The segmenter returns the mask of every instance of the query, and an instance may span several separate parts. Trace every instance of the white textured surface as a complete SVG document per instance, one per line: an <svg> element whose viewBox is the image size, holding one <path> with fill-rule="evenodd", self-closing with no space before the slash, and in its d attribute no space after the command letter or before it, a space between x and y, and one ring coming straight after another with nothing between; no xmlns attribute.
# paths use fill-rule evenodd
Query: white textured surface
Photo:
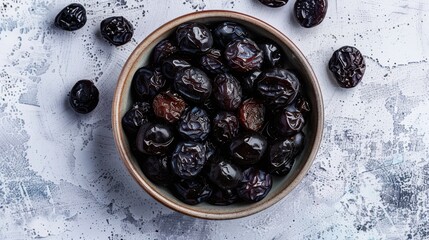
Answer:
<svg viewBox="0 0 429 240"><path fill-rule="evenodd" d="M23 239L36 238L59 239L347 239L429 239L429 233L429 62L429 3L425 0L330 0L326 20L317 28L307 29L298 26L292 15L293 0L280 9L267 8L255 0L165 0L161 1L135 0L87 1L88 21L84 28L74 32L66 32L53 27L53 20L58 12L70 2L63 0L3 0L0 6L0 239ZM326 117L325 130L321 149L309 173L300 185L282 201L264 212L242 219L226 221L210 221L191 218L174 212L155 202L129 176L116 151L111 131L110 111L114 88L122 65L136 45L152 31L170 19L189 12L210 9L229 9L253 15L270 23L291 38L307 57L319 79L325 101ZM344 45L354 45L364 53L368 68L363 81L356 89L342 90L332 81L326 66L333 51ZM84 78L95 80L101 94L99 105L90 115L76 115L68 105L66 95L76 81ZM114 15L124 15L134 24L135 32L132 42L120 47L111 46L101 39L98 29L99 23L105 18Z"/></svg>

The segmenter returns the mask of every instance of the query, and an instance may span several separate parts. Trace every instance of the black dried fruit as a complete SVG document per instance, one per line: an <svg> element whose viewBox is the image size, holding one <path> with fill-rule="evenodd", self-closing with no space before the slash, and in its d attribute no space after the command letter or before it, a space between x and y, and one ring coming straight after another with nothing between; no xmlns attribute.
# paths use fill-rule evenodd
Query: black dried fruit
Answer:
<svg viewBox="0 0 429 240"><path fill-rule="evenodd" d="M259 71L255 71L248 74L243 77L241 83L243 94L247 96L254 95L255 89L255 83L257 80L257 79L261 73L261 71L257 70Z"/></svg>
<svg viewBox="0 0 429 240"><path fill-rule="evenodd" d="M264 65L269 68L276 67L280 67L284 57L283 58L283 53L281 49L276 43L269 41L266 42L258 45L261 50L262 50L264 58Z"/></svg>
<svg viewBox="0 0 429 240"><path fill-rule="evenodd" d="M165 39L158 43L154 48L152 54L152 60L153 64L157 65L162 63L163 60L169 56L177 52L178 51L178 47L170 40L169 39Z"/></svg>
<svg viewBox="0 0 429 240"><path fill-rule="evenodd" d="M236 40L228 44L225 50L225 57L229 66L234 70L238 72L247 72L257 70L261 68L263 61L263 54L261 50L256 44L256 43L251 40L247 38Z"/></svg>
<svg viewBox="0 0 429 240"><path fill-rule="evenodd" d="M211 195L207 200L207 202L213 205L222 206L226 206L234 203L238 201L238 195L235 189L221 189L216 187L212 187L213 191Z"/></svg>
<svg viewBox="0 0 429 240"><path fill-rule="evenodd" d="M84 7L80 4L76 3L72 3L61 10L61 12L56 16L55 21L55 26L56 26L64 30L70 31L74 31L79 29L81 28L86 24L87 20L86 11Z"/></svg>
<svg viewBox="0 0 429 240"><path fill-rule="evenodd" d="M265 108L262 102L258 100L253 98L249 98L242 103L239 109L239 118L240 122L246 129L254 131L258 131L263 127L264 123L265 112Z"/></svg>
<svg viewBox="0 0 429 240"><path fill-rule="evenodd" d="M298 78L291 72L285 69L279 68L274 68L262 73L258 78L256 85L257 90L259 94L269 107L273 109L277 109L286 106L294 100L300 88L300 84Z"/></svg>
<svg viewBox="0 0 429 240"><path fill-rule="evenodd" d="M162 155L164 156L148 156L142 159L140 159L141 163L140 167L147 178L149 178L153 183L162 185L166 186L173 182L175 180L172 176L172 174L169 167L169 159L167 155Z"/></svg>
<svg viewBox="0 0 429 240"><path fill-rule="evenodd" d="M135 73L133 77L132 84L134 96L138 101L142 101L147 100L154 97L166 84L166 80L161 73L159 69L152 70L151 68L147 67L140 67Z"/></svg>
<svg viewBox="0 0 429 240"><path fill-rule="evenodd" d="M341 87L346 88L351 88L356 86L362 79L366 69L366 66L364 58L361 53L357 48L349 46L344 46L334 52L329 62L329 68L335 77L337 82Z"/></svg>
<svg viewBox="0 0 429 240"><path fill-rule="evenodd" d="M301 26L306 28L310 28L318 25L324 20L327 10L328 4L328 0L296 0L294 7L294 11L296 18Z"/></svg>
<svg viewBox="0 0 429 240"><path fill-rule="evenodd" d="M247 133L234 139L230 145L230 153L233 158L234 162L241 165L248 165L257 163L261 159L265 152L267 148L267 142L264 136L258 133L255 132L251 133Z"/></svg>
<svg viewBox="0 0 429 240"><path fill-rule="evenodd" d="M127 134L130 136L135 136L141 126L149 122L150 117L151 119L152 113L152 109L150 104L146 102L137 102L133 104L133 105L125 114L122 119L122 126Z"/></svg>
<svg viewBox="0 0 429 240"><path fill-rule="evenodd" d="M216 184L218 188L225 189L231 189L236 187L239 183L242 177L242 173L239 167L238 167L232 163L230 163L226 161L221 161L216 163L210 164L209 168L208 177L211 181L212 183Z"/></svg>
<svg viewBox="0 0 429 240"><path fill-rule="evenodd" d="M72 88L69 94L69 101L73 109L77 112L82 114L86 114L94 110L98 103L99 99L99 92L97 88L92 81L88 80L79 80Z"/></svg>
<svg viewBox="0 0 429 240"><path fill-rule="evenodd" d="M136 143L137 150L141 152L146 154L153 155L166 154L172 146L175 138L172 131L169 126L164 124L154 123L149 123L142 126L139 130L137 134Z"/></svg>
<svg viewBox="0 0 429 240"><path fill-rule="evenodd" d="M105 19L101 22L100 27L101 34L103 37L105 39L115 46L119 46L125 44L130 41L133 35L133 27L131 23L125 18L121 16L113 16L115 17L110 17Z"/></svg>
<svg viewBox="0 0 429 240"><path fill-rule="evenodd" d="M258 169L252 167L247 169L243 172L243 176L240 184L237 189L238 194L240 198L246 201L251 202L257 202L263 199L268 193L271 189L272 185L272 178L270 174Z"/></svg>
<svg viewBox="0 0 429 240"><path fill-rule="evenodd" d="M231 42L235 40L243 39L248 37L248 34L246 29L240 25L234 22L224 22L220 24L214 29L213 33L216 41L218 42L220 46L225 47Z"/></svg>
<svg viewBox="0 0 429 240"><path fill-rule="evenodd" d="M199 63L202 69L210 74L218 74L223 73L228 71L227 67L226 67L222 61L222 55L220 50L216 49L210 49L208 52L201 56Z"/></svg>
<svg viewBox="0 0 429 240"><path fill-rule="evenodd" d="M292 136L291 136L279 141L273 143L269 150L269 155L268 168L273 172L279 175L285 175L289 173L295 160L295 158L302 150L304 146L304 134L301 132L297 134Z"/></svg>
<svg viewBox="0 0 429 240"><path fill-rule="evenodd" d="M202 143L192 142L181 142L177 144L177 145L171 156L171 168L174 173L178 176L182 178L188 179L194 177L201 172L207 159L205 154L206 152L206 147Z"/></svg>
<svg viewBox="0 0 429 240"><path fill-rule="evenodd" d="M181 51L192 53L206 52L212 47L213 43L213 39L212 35L210 31L204 24L198 23L192 22L194 23L185 23L176 28L176 39L179 47Z"/></svg>
<svg viewBox="0 0 429 240"><path fill-rule="evenodd" d="M202 202L207 200L212 194L212 190L206 180L203 177L199 176L191 179L182 179L178 182L173 184L172 188L173 192L176 196L178 198L183 202L190 205L195 205Z"/></svg>
<svg viewBox="0 0 429 240"><path fill-rule="evenodd" d="M305 120L303 114L294 107L287 107L278 112L278 114L273 118L269 124L268 128L268 132L269 136L275 139L279 138L293 135L301 131L305 124Z"/></svg>
<svg viewBox="0 0 429 240"><path fill-rule="evenodd" d="M284 6L288 1L289 0L259 0L261 3L267 6L275 8Z"/></svg>
<svg viewBox="0 0 429 240"><path fill-rule="evenodd" d="M160 118L170 123L173 123L179 120L187 106L185 102L178 94L171 91L165 91L167 92L162 92L155 96L152 103L155 115Z"/></svg>
<svg viewBox="0 0 429 240"><path fill-rule="evenodd" d="M208 115L205 110L198 107L191 108L182 115L178 123L178 130L180 134L184 139L201 142L207 138L210 131L210 120Z"/></svg>
<svg viewBox="0 0 429 240"><path fill-rule="evenodd" d="M221 73L216 76L213 82L213 94L217 104L221 109L227 110L231 111L236 109L240 106L242 99L242 92L241 87L239 82L233 75L226 73Z"/></svg>
<svg viewBox="0 0 429 240"><path fill-rule="evenodd" d="M174 82L174 86L177 92L183 96L187 100L197 103L201 103L205 101L210 95L212 91L212 86L211 82L209 78L203 71L199 69L194 67L189 67L191 68L186 68L181 70L176 76Z"/></svg>
<svg viewBox="0 0 429 240"><path fill-rule="evenodd" d="M162 74L169 79L175 80L173 79L175 79L178 72L183 69L191 67L191 64L186 60L180 57L173 55L174 56L167 57L162 63Z"/></svg>
<svg viewBox="0 0 429 240"><path fill-rule="evenodd" d="M238 135L240 129L239 127L239 123L237 117L233 114L229 112L220 112L214 117L213 122L213 136L216 141L220 143L226 143L228 142Z"/></svg>

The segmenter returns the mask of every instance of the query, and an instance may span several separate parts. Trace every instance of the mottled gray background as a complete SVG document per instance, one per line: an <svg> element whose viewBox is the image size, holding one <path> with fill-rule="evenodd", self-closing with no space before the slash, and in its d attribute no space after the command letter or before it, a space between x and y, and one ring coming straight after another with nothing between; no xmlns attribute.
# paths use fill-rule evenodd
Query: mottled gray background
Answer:
<svg viewBox="0 0 429 240"><path fill-rule="evenodd" d="M53 18L70 1L60 0L1 0L0 10L0 239L256 239L429 239L429 151L429 63L429 3L425 0L330 0L327 18L319 27L305 30L297 24L292 15L293 0L280 9L267 8L255 0L165 0L161 1L139 0L90 0L83 4L88 9L88 23L81 29L74 32L61 31L53 26ZM238 220L222 221L210 221L191 218L172 211L154 201L129 176L117 153L112 136L110 116L111 101L121 67L135 46L152 31L169 20L186 13L210 9L229 9L253 15L275 26L293 40L307 57L319 79L325 103L326 117L323 141L318 155L309 173L298 187L282 201L262 213ZM354 45L364 53L368 68L363 81L357 88L347 90L339 88L328 74L326 65L333 51L344 45ZM95 80L101 94L99 105L90 115L79 115L73 112L67 102L67 93L76 81L85 78ZM125 15L133 24L136 29L132 42L120 47L109 46L100 36L99 24L103 19L114 15Z"/></svg>

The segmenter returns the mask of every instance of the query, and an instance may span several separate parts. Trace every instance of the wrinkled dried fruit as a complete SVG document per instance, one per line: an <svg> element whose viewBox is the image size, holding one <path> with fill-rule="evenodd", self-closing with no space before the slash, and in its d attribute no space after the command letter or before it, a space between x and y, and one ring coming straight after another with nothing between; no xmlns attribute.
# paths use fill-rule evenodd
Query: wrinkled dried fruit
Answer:
<svg viewBox="0 0 429 240"><path fill-rule="evenodd" d="M200 103L205 101L210 95L212 91L212 85L209 77L200 69L193 67L183 69L177 74L174 82L174 86L177 92L182 95L185 99L196 103Z"/></svg>
<svg viewBox="0 0 429 240"><path fill-rule="evenodd" d="M134 96L138 101L142 101L147 100L154 97L166 84L166 80L161 73L159 69L153 70L147 67L140 67L135 73L132 81L132 85Z"/></svg>
<svg viewBox="0 0 429 240"><path fill-rule="evenodd" d="M235 77L230 74L226 73L221 73L223 74L218 74L215 78L213 82L213 94L217 104L220 108L231 111L236 109L240 106L242 99L242 92L241 87L239 81Z"/></svg>
<svg viewBox="0 0 429 240"><path fill-rule="evenodd" d="M296 18L301 26L309 28L319 25L324 19L327 11L328 4L328 0L297 0L294 6L294 10Z"/></svg>
<svg viewBox="0 0 429 240"><path fill-rule="evenodd" d="M133 104L133 105L125 114L122 119L122 126L127 134L131 136L135 136L141 126L149 122L149 120L152 114L152 109L150 104L146 102L137 102Z"/></svg>
<svg viewBox="0 0 429 240"><path fill-rule="evenodd" d="M164 156L148 156L140 160L141 162L141 168L146 177L150 179L154 183L166 186L173 182L175 180L172 176L172 174L169 167L169 159L167 155L162 155Z"/></svg>
<svg viewBox="0 0 429 240"><path fill-rule="evenodd" d="M199 173L200 173L203 168L206 161L206 147L202 143L192 142L182 142L178 143L175 149L172 154L171 159L171 168L174 173L178 176L182 178L188 179L194 177Z"/></svg>
<svg viewBox="0 0 429 240"><path fill-rule="evenodd" d="M177 46L173 44L173 42L167 39L165 39L158 43L154 48L152 54L152 62L156 65L161 64L164 59L173 54L177 52L178 50Z"/></svg>
<svg viewBox="0 0 429 240"><path fill-rule="evenodd" d="M252 167L247 169L243 172L243 176L240 184L237 189L240 198L246 201L253 202L257 202L263 199L268 193L271 189L272 185L272 178L270 174L258 169Z"/></svg>
<svg viewBox="0 0 429 240"><path fill-rule="evenodd" d="M212 194L212 189L204 178L200 176L190 179L182 179L178 182L173 184L172 190L175 195L183 202L190 205L195 205L202 202L207 200Z"/></svg>
<svg viewBox="0 0 429 240"><path fill-rule="evenodd" d="M159 93L154 99L153 102L153 106L154 112L156 116L165 120L170 123L173 123L179 120L183 113L187 105L185 102L178 94L171 91L167 91Z"/></svg>
<svg viewBox="0 0 429 240"><path fill-rule="evenodd" d="M92 81L88 80L79 80L72 88L69 94L69 101L73 109L77 112L82 114L86 114L94 110L98 103L99 99L99 92L97 88Z"/></svg>
<svg viewBox="0 0 429 240"><path fill-rule="evenodd" d="M247 38L236 40L228 44L225 50L225 57L229 66L234 70L238 72L247 72L257 70L261 68L263 61L263 54L261 50L256 44L256 43L251 40Z"/></svg>
<svg viewBox="0 0 429 240"><path fill-rule="evenodd" d="M238 199L238 195L235 189L221 189L216 187L212 187L213 191L212 195L208 198L207 202L214 205L221 206L226 206L235 203Z"/></svg>
<svg viewBox="0 0 429 240"><path fill-rule="evenodd" d="M269 164L268 168L273 172L280 175L285 175L289 173L295 160L295 158L302 150L304 146L304 134L301 132L297 134L276 142L271 145L269 152L269 159L268 164Z"/></svg>
<svg viewBox="0 0 429 240"><path fill-rule="evenodd" d="M243 94L244 95L248 96L252 95L253 97L255 90L255 83L257 80L257 79L261 73L261 71L255 71L248 74L243 77L241 83Z"/></svg>
<svg viewBox="0 0 429 240"><path fill-rule="evenodd" d="M261 50L262 50L264 58L264 65L269 68L276 67L280 67L284 57L283 58L283 53L281 49L276 43L269 41L266 42L258 45Z"/></svg>
<svg viewBox="0 0 429 240"><path fill-rule="evenodd" d="M268 127L269 136L275 139L281 137L285 137L293 135L301 131L305 124L305 120L303 114L299 111L293 107L288 107L281 110L274 118L270 123Z"/></svg>
<svg viewBox="0 0 429 240"><path fill-rule="evenodd" d="M192 22L194 23L185 23L179 26L176 30L176 39L180 50L191 53L207 52L212 46L213 44L213 39L212 35L210 31L204 24L198 23Z"/></svg>
<svg viewBox="0 0 429 240"><path fill-rule="evenodd" d="M265 108L262 102L257 100L253 98L249 98L242 103L239 109L239 118L240 122L246 129L254 131L258 131L263 127L264 121L265 112Z"/></svg>
<svg viewBox="0 0 429 240"><path fill-rule="evenodd" d="M133 35L133 26L128 20L121 16L114 16L116 17L111 17L107 18L102 21L100 27L102 37L112 44L118 46L125 44L130 41Z"/></svg>
<svg viewBox="0 0 429 240"><path fill-rule="evenodd" d="M257 163L261 159L265 152L267 147L267 142L263 135L255 132L253 133L247 133L234 139L230 145L230 153L233 158L234 162L241 165L248 165Z"/></svg>
<svg viewBox="0 0 429 240"><path fill-rule="evenodd" d="M172 146L175 139L173 133L170 128L164 124L153 123L149 123L142 126L139 130L137 134L136 142L137 150L143 153L151 155L155 155L166 154Z"/></svg>
<svg viewBox="0 0 429 240"><path fill-rule="evenodd" d="M218 74L223 73L228 71L227 67L223 64L221 51L216 49L210 49L206 54L202 55L199 62L202 69L211 74Z"/></svg>
<svg viewBox="0 0 429 240"><path fill-rule="evenodd" d="M213 120L213 136L216 141L220 143L226 143L228 142L238 135L240 129L239 128L239 123L237 117L233 114L229 112L219 112L215 117Z"/></svg>
<svg viewBox="0 0 429 240"><path fill-rule="evenodd" d="M275 8L284 6L288 1L289 0L258 0L262 3L267 6Z"/></svg>
<svg viewBox="0 0 429 240"><path fill-rule="evenodd" d="M346 88L351 88L356 86L362 79L365 72L366 66L364 58L361 53L357 48L349 46L344 46L334 52L329 62L329 68L335 77L337 82L341 87Z"/></svg>
<svg viewBox="0 0 429 240"><path fill-rule="evenodd" d="M174 56L167 57L162 63L161 70L162 68L162 74L169 79L175 80L173 79L175 79L178 72L183 69L191 67L191 64L186 60L180 57L173 55Z"/></svg>
<svg viewBox="0 0 429 240"><path fill-rule="evenodd" d="M246 30L240 25L234 22L223 22L216 27L213 32L216 41L218 42L220 46L225 47L231 42L235 40L246 38L248 37L248 34Z"/></svg>
<svg viewBox="0 0 429 240"><path fill-rule="evenodd" d="M178 130L181 136L185 139L200 142L204 141L207 137L210 131L210 120L206 111L198 107L193 107L184 113L181 117L178 123Z"/></svg>
<svg viewBox="0 0 429 240"><path fill-rule="evenodd" d="M226 161L222 161L212 164L210 164L210 170L209 168L208 178L221 189L231 189L236 187L239 183L242 177L242 173L239 167L238 167L232 163L230 163Z"/></svg>
<svg viewBox="0 0 429 240"><path fill-rule="evenodd" d="M61 12L56 16L55 21L55 26L56 26L64 30L70 31L74 31L79 29L83 27L87 21L86 11L84 7L80 4L76 3L72 3L61 10Z"/></svg>

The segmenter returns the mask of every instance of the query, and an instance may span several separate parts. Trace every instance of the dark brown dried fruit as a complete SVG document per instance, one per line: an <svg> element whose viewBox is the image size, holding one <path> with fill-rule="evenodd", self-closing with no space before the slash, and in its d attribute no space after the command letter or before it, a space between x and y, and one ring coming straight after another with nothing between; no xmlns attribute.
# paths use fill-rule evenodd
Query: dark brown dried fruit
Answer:
<svg viewBox="0 0 429 240"><path fill-rule="evenodd" d="M263 199L268 193L271 189L272 185L272 178L270 174L258 169L252 167L247 169L243 173L243 177L240 184L237 189L240 198L246 201L253 202L257 202Z"/></svg>
<svg viewBox="0 0 429 240"><path fill-rule="evenodd" d="M256 70L261 68L263 61L263 54L261 50L256 44L256 43L251 40L247 38L236 40L228 44L225 50L225 57L229 66L234 70L240 72L247 72Z"/></svg>
<svg viewBox="0 0 429 240"><path fill-rule="evenodd" d="M247 133L234 139L230 145L230 153L233 158L234 162L241 165L248 165L257 163L261 159L265 152L267 147L267 142L264 136L258 133L254 132L255 133Z"/></svg>
<svg viewBox="0 0 429 240"><path fill-rule="evenodd" d="M213 82L213 94L218 106L222 109L231 111L236 109L240 106L242 99L242 92L241 87L239 81L235 77L230 74L226 73L221 73L216 76Z"/></svg>
<svg viewBox="0 0 429 240"><path fill-rule="evenodd" d="M267 6L275 8L284 6L288 1L289 0L258 0L262 3Z"/></svg>
<svg viewBox="0 0 429 240"><path fill-rule="evenodd" d="M84 7L80 4L76 3L72 3L61 10L61 12L56 16L55 21L55 26L56 26L64 30L70 31L74 31L79 29L83 27L87 21L86 11Z"/></svg>
<svg viewBox="0 0 429 240"><path fill-rule="evenodd" d="M166 80L159 70L159 69L152 70L151 68L145 67L140 67L136 72L133 77L132 84L133 93L135 98L139 101L146 101L149 99L154 97L166 84Z"/></svg>
<svg viewBox="0 0 429 240"><path fill-rule="evenodd" d="M295 15L300 25L304 27L309 28L319 25L324 19L327 11L328 4L328 0L298 0L295 2L294 9Z"/></svg>
<svg viewBox="0 0 429 240"><path fill-rule="evenodd" d="M222 206L226 206L234 203L238 201L238 197L237 193L235 189L226 189L226 190L215 187L213 187L213 192L211 196L207 200L207 202L213 205Z"/></svg>
<svg viewBox="0 0 429 240"><path fill-rule="evenodd" d="M366 69L366 66L364 58L361 53L357 48L349 46L344 46L334 52L329 62L329 68L335 77L340 87L347 88L351 88L356 86L362 79Z"/></svg>
<svg viewBox="0 0 429 240"><path fill-rule="evenodd" d="M95 109L98 104L99 98L99 92L97 88L92 81L88 80L78 80L72 88L69 94L69 101L72 108L77 112L82 114L86 114L90 112Z"/></svg>
<svg viewBox="0 0 429 240"><path fill-rule="evenodd" d="M218 74L223 73L228 71L227 67L223 64L221 51L217 49L210 49L206 54L202 55L199 62L202 69L206 71L210 74Z"/></svg>
<svg viewBox="0 0 429 240"><path fill-rule="evenodd" d="M175 179L172 175L169 165L169 157L166 155L162 156L147 156L139 160L141 161L140 165L142 170L146 177L156 184L158 184L166 186L172 183Z"/></svg>
<svg viewBox="0 0 429 240"><path fill-rule="evenodd" d="M125 114L122 119L122 126L127 134L131 137L135 137L140 127L145 124L148 123L150 118L152 114L152 109L150 104L146 102L137 102L133 104L133 105Z"/></svg>
<svg viewBox="0 0 429 240"><path fill-rule="evenodd" d="M172 152L171 163L172 171L178 176L182 178L187 179L194 177L201 172L207 159L205 154L206 152L206 148L204 144L193 142L182 142L176 145L176 149Z"/></svg>
<svg viewBox="0 0 429 240"><path fill-rule="evenodd" d="M235 40L242 39L248 37L248 34L245 28L244 28L240 25L234 22L223 22L218 25L213 31L214 37L215 35L215 40L220 46L225 47L231 42Z"/></svg>
<svg viewBox="0 0 429 240"><path fill-rule="evenodd" d="M210 164L209 168L208 177L211 181L212 183L216 184L218 188L225 189L231 189L236 187L239 183L242 177L242 172L239 167L238 167L232 163L223 160L216 163Z"/></svg>
<svg viewBox="0 0 429 240"><path fill-rule="evenodd" d="M116 16L114 17L110 17L105 19L101 22L100 27L101 34L103 37L105 39L114 45L119 46L125 44L130 41L133 35L133 26L128 20L121 16Z"/></svg>
<svg viewBox="0 0 429 240"><path fill-rule="evenodd" d="M270 122L268 128L268 132L269 136L275 139L280 137L284 137L293 135L301 131L305 124L305 120L303 114L294 107L288 107L281 110Z"/></svg>
<svg viewBox="0 0 429 240"><path fill-rule="evenodd" d="M240 123L246 128L253 131L258 131L263 127L264 121L265 112L265 108L262 102L257 100L253 98L249 98L242 103L239 109L239 115Z"/></svg>
<svg viewBox="0 0 429 240"><path fill-rule="evenodd" d="M174 82L174 86L177 92L183 96L187 100L197 103L201 103L205 101L210 95L212 91L212 85L209 77L200 69L193 67L183 69L177 74Z"/></svg>
<svg viewBox="0 0 429 240"><path fill-rule="evenodd" d="M143 153L151 155L155 155L166 154L173 144L175 138L171 130L168 126L164 124L153 123L149 123L142 126L139 130L137 134L136 142L137 150Z"/></svg>
<svg viewBox="0 0 429 240"><path fill-rule="evenodd" d="M259 48L262 50L264 58L264 66L268 67L269 68L276 67L280 67L284 57L281 48L275 43L271 41L267 41L261 44L258 44Z"/></svg>
<svg viewBox="0 0 429 240"><path fill-rule="evenodd" d="M153 64L157 65L161 64L164 59L172 54L176 53L178 51L178 47L170 40L168 39L167 39L160 41L154 48L152 54L152 60Z"/></svg>
<svg viewBox="0 0 429 240"><path fill-rule="evenodd" d="M161 71L162 69L162 74L169 79L175 80L177 73L181 70L185 68L191 67L191 64L186 60L178 56L174 55L169 57L168 57L162 62Z"/></svg>
<svg viewBox="0 0 429 240"><path fill-rule="evenodd" d="M301 132L297 134L276 142L270 147L269 154L268 168L273 172L280 175L285 175L289 173L295 160L295 158L302 150L304 146L304 134Z"/></svg>
<svg viewBox="0 0 429 240"><path fill-rule="evenodd" d="M200 142L204 141L208 136L210 132L210 120L205 110L198 107L193 107L187 111L182 115L178 124L178 130L181 136L185 139Z"/></svg>
<svg viewBox="0 0 429 240"><path fill-rule="evenodd" d="M226 143L228 142L238 135L239 131L239 123L237 117L233 114L229 112L219 112L215 117L213 120L213 136L216 141L220 143Z"/></svg>
<svg viewBox="0 0 429 240"><path fill-rule="evenodd" d="M176 30L176 38L178 45L181 50L186 52L193 53L206 52L212 47L213 43L213 38L211 32L204 24L192 22L190 23L185 23L179 26Z"/></svg>
<svg viewBox="0 0 429 240"><path fill-rule="evenodd" d="M173 193L183 202L190 205L195 205L202 202L207 200L212 194L212 189L204 178L200 176L190 179L182 179L178 182L173 184Z"/></svg>
<svg viewBox="0 0 429 240"><path fill-rule="evenodd" d="M171 91L168 91L159 93L154 99L153 102L153 109L156 116L161 118L165 120L170 123L173 123L179 120L187 105L185 102L178 94Z"/></svg>

